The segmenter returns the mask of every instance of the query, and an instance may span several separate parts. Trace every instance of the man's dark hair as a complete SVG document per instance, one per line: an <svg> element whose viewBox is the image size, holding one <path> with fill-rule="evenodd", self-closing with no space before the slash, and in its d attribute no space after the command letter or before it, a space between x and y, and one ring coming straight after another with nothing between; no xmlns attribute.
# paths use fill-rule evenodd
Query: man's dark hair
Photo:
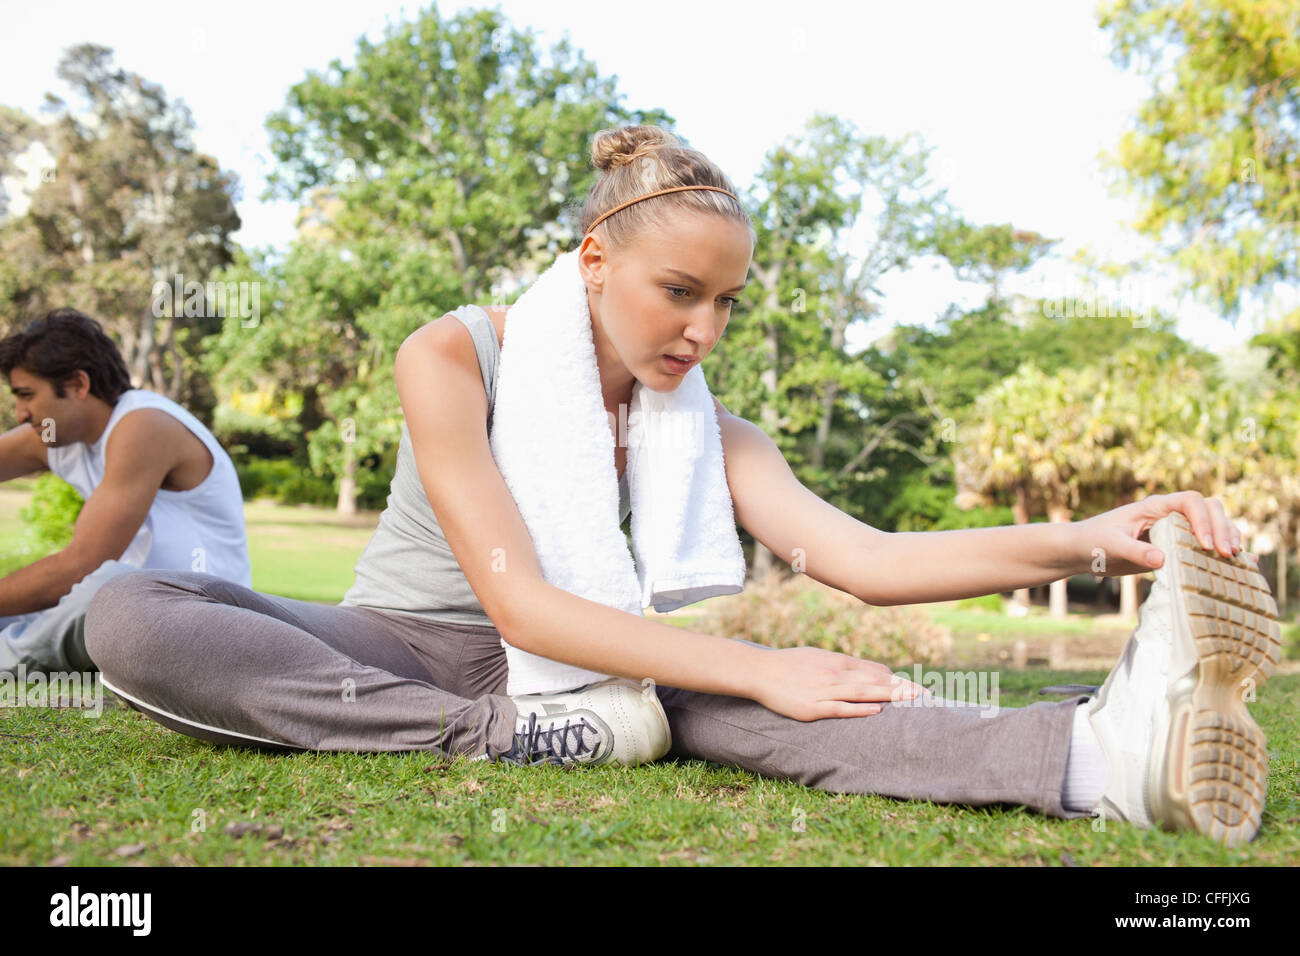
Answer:
<svg viewBox="0 0 1300 956"><path fill-rule="evenodd" d="M106 335L97 321L73 308L64 307L51 310L19 331L0 339L0 370L7 378L15 366L51 381L57 397L64 397L64 383L80 369L86 372L90 382L90 392L111 406L115 405L119 396L132 387L126 365L115 343Z"/></svg>

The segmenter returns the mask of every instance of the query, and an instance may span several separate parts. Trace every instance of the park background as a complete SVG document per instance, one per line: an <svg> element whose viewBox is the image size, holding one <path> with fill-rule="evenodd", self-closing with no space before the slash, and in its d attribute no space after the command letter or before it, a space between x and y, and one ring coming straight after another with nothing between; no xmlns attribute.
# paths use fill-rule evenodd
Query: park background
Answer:
<svg viewBox="0 0 1300 956"><path fill-rule="evenodd" d="M0 333L52 307L70 304L98 318L122 348L135 384L173 397L209 425L236 462L245 496L255 590L337 604L386 499L401 423L391 360L407 334L462 303L507 304L577 235L572 206L594 182L588 146L595 130L641 121L669 127L734 179L759 231L749 285L703 371L724 404L773 435L801 482L841 509L883 530L916 531L1079 519L1151 494L1190 489L1221 499L1242 528L1284 610L1285 670L1294 667L1300 516L1300 5L1294 0L1120 0L1102 3L862 4L851 16L828 4L660 5L634 18L574 3L343 8L231 5L231 25L175 29L176 5L138 4L139 19L69 3L10 9L0 119ZM1005 667L1026 677L1013 696L1067 674L1101 680L1130 630L1150 575L1098 580L1089 574L1028 592L902 609L872 608L811 582L742 533L752 581L745 594L684 609L674 623L776 644L814 643L906 666ZM49 474L0 486L0 574L65 545L81 500ZM15 424L8 393L0 397L0 430Z"/></svg>

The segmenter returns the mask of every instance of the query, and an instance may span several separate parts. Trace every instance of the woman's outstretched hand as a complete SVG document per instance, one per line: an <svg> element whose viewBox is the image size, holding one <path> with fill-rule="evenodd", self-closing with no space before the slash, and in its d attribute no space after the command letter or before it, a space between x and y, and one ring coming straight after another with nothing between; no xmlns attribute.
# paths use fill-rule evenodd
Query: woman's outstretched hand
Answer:
<svg viewBox="0 0 1300 956"><path fill-rule="evenodd" d="M1148 531L1156 521L1173 512L1185 514L1202 546L1228 559L1239 552L1257 565L1257 558L1253 553L1241 551L1241 534L1229 520L1218 498L1205 498L1195 490L1166 494L1157 494L1076 523L1083 555L1090 561L1089 570L1098 577L1127 575L1148 571L1162 566L1166 556L1150 543Z"/></svg>
<svg viewBox="0 0 1300 956"><path fill-rule="evenodd" d="M762 669L758 677L754 699L774 712L802 721L810 721L831 717L858 717L879 713L882 702L908 700L928 691L913 682L896 677L886 665L849 656L841 653L810 647L794 647L763 654Z"/></svg>

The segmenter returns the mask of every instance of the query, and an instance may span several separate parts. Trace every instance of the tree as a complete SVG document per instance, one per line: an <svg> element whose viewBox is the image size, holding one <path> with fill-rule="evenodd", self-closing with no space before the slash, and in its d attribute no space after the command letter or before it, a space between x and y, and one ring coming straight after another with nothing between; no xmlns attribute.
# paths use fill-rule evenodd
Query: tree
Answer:
<svg viewBox="0 0 1300 956"><path fill-rule="evenodd" d="M1011 496L1019 523L1027 520L1038 505L1052 522L1069 521L1092 486L1111 482L1114 459L1106 450L1116 443L1115 424L1104 415L1105 385L1093 368L1065 369L1051 376L1029 362L977 399L968 419L962 423L954 450L959 492L985 499ZM1051 584L1050 612L1056 619L1066 616L1065 580Z"/></svg>
<svg viewBox="0 0 1300 956"><path fill-rule="evenodd" d="M1154 81L1150 97L1141 107L1133 128L1124 134L1109 164L1120 174L1120 186L1138 194L1143 206L1137 229L1164 244L1167 255L1184 270L1187 286L1235 321L1244 295L1266 295L1273 280L1294 281L1300 274L1300 28L1300 4L1254 0L1109 0L1099 10L1099 24L1114 37L1113 60L1126 67L1134 64Z"/></svg>
<svg viewBox="0 0 1300 956"><path fill-rule="evenodd" d="M1277 576L1276 595L1279 607L1284 613L1287 606L1288 580L1288 552L1295 551L1300 559L1300 395L1291 387L1273 380L1264 392L1234 405L1224 417L1228 419L1217 450L1218 454L1235 464L1238 476L1219 491L1229 515L1247 521L1256 534L1264 534L1274 539Z"/></svg>
<svg viewBox="0 0 1300 956"><path fill-rule="evenodd" d="M272 391L299 396L298 430L307 437L305 456L314 473L338 480L338 511L345 515L355 513L361 462L382 458L399 439L402 419L392 371L393 358L406 335L429 320L432 304L453 298L459 285L451 268L436 268L438 252L384 237L346 243L319 238L296 240L282 261L246 262L222 275L225 281L258 281L269 292L261 321L251 328L233 317L208 343L207 366L223 395L270 385Z"/></svg>
<svg viewBox="0 0 1300 956"><path fill-rule="evenodd" d="M1009 224L976 226L959 217L944 217L934 235L931 244L932 250L947 259L959 278L968 281L981 281L989 286L988 304L997 311L1002 305L1001 289L1007 277L1027 271L1060 240L1046 238L1036 232L1016 228Z"/></svg>
<svg viewBox="0 0 1300 956"><path fill-rule="evenodd" d="M1006 523L1005 507L988 498L988 507L978 509L979 496L954 500L954 465L952 453L957 437L956 423L969 416L973 401L1029 361L1046 374L1089 365L1142 339L1151 343L1150 360L1158 363L1192 350L1177 336L1172 319L1153 314L1145 325L1136 325L1129 316L1114 314L1095 315L1081 301L1055 300L1038 302L1026 313L1012 316L1004 305L986 304L965 314L952 306L933 327L898 325L878 341L861 357L890 384L884 399L897 413L898 430L911 435L912 456L878 459L888 474L881 482L881 503L872 511L892 529L914 531L949 529ZM1014 523L1025 523L1043 508L1020 493L1005 498ZM1017 590L1015 602L1028 606L1029 591ZM1205 355L1194 360L1205 364L1213 359ZM1112 501L1101 506L1106 510L1123 501Z"/></svg>
<svg viewBox="0 0 1300 956"><path fill-rule="evenodd" d="M1123 424L1124 444L1113 449L1117 463L1109 503L1098 502L1093 510L1101 510L1150 495L1193 489L1208 497L1216 496L1238 473L1232 460L1218 451L1236 395L1222 386L1217 365L1192 352L1159 359L1156 342L1141 339L1125 350L1104 360L1099 367L1108 387L1107 414ZM1137 615L1136 575L1121 578L1121 614L1130 617Z"/></svg>
<svg viewBox="0 0 1300 956"><path fill-rule="evenodd" d="M1265 328L1251 339L1252 345L1266 349L1268 354L1267 364L1270 370L1287 381L1294 388L1300 388L1300 310L1267 323Z"/></svg>
<svg viewBox="0 0 1300 956"><path fill-rule="evenodd" d="M711 359L710 382L729 409L758 423L782 449L798 478L825 499L850 512L862 510L850 498L859 497L866 463L889 437L893 423L873 418L871 405L886 387L877 373L845 350L847 329L878 311L882 276L905 266L925 245L943 194L926 181L926 150L912 137L897 141L860 134L850 123L818 113L802 134L769 151L748 201L758 234L752 264L754 305L734 317ZM768 575L774 557L756 541L751 569L758 579ZM849 232L863 230L862 251L847 252Z"/></svg>
<svg viewBox="0 0 1300 956"><path fill-rule="evenodd" d="M1134 339L1124 350L1081 368L1063 368L1050 376L1030 363L978 398L961 427L954 453L959 492L976 501L1012 497L1018 522L1041 508L1050 521L1070 521L1076 511L1099 512L1146 495L1191 489L1213 497L1240 473L1232 458L1220 453L1222 438L1229 431L1236 392L1221 386L1216 373L1204 371L1204 357L1180 353L1158 361L1163 345L1155 336ZM1136 582L1130 574L1121 581L1121 613L1136 613ZM1051 615L1065 616L1065 581L1052 583Z"/></svg>
<svg viewBox="0 0 1300 956"><path fill-rule="evenodd" d="M48 107L57 114L49 125L25 128L25 141L40 138L56 159L52 174L33 194L28 212L4 224L0 246L16 254L18 264L6 267L0 286L9 310L20 315L70 303L102 320L119 341L135 386L149 384L154 390L181 401L197 359L186 347L191 329L204 334L221 321L205 298L200 308L185 308L187 283L204 284L212 271L230 262L233 246L229 236L241 225L233 204L238 181L192 145L193 119L183 103L168 101L162 88L112 65L112 50L87 43L67 50L57 71L86 107L79 113L58 97L47 93ZM174 291L179 275L182 297L154 293L156 285Z"/></svg>
<svg viewBox="0 0 1300 956"><path fill-rule="evenodd" d="M444 22L432 6L413 21L390 26L380 43L359 40L354 64L333 63L290 88L286 105L267 121L278 163L267 194L297 199L303 204L299 238L274 273L276 306L259 328L248 330L229 320L216 347L226 386L270 380L277 389L302 393L312 468L339 479L339 511L354 511L359 463L385 453L400 437L401 415L392 373L394 355L407 334L463 303L504 304L522 287L516 276L546 264L576 231L569 223L571 196L585 194L592 181L588 147L595 130L624 123L671 123L660 111L630 113L620 108L614 85L560 41L543 66L530 36L510 30L496 11L469 11Z"/></svg>
<svg viewBox="0 0 1300 956"><path fill-rule="evenodd" d="M566 217L569 197L585 193L593 181L586 148L595 130L624 123L670 123L663 111L624 111L612 80L597 77L594 65L571 52L566 38L553 46L550 64L541 64L531 36L509 28L497 11L470 11L444 22L432 6L413 21L392 25L377 45L361 38L353 66L334 60L323 73L313 72L289 90L286 106L267 120L273 150L280 164L269 178L268 196L302 199L321 187L330 191L342 204L330 223L333 234L348 240L382 236L438 246L458 279L460 297L467 303L484 294L494 280L510 279L521 266L554 255L562 238L544 227Z"/></svg>
<svg viewBox="0 0 1300 956"><path fill-rule="evenodd" d="M0 105L0 222L10 214L11 199L4 187L4 178L22 174L16 160L39 138L40 126L38 122L21 111L11 107Z"/></svg>

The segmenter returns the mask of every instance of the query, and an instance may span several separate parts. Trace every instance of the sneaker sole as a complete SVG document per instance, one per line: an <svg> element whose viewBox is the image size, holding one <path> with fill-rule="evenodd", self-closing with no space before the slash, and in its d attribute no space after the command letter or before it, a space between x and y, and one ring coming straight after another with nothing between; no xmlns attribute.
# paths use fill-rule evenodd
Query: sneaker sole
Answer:
<svg viewBox="0 0 1300 956"><path fill-rule="evenodd" d="M1195 830L1231 846L1252 840L1259 829L1267 790L1268 754L1265 737L1246 707L1246 698L1272 674L1282 655L1276 603L1263 576L1241 555L1228 559L1201 547L1186 517L1174 512L1161 530L1152 529L1152 543L1162 551L1168 564L1173 617L1174 646L1170 663L1171 683L1167 694L1169 722L1162 753L1154 755L1149 793L1153 818L1166 826Z"/></svg>

